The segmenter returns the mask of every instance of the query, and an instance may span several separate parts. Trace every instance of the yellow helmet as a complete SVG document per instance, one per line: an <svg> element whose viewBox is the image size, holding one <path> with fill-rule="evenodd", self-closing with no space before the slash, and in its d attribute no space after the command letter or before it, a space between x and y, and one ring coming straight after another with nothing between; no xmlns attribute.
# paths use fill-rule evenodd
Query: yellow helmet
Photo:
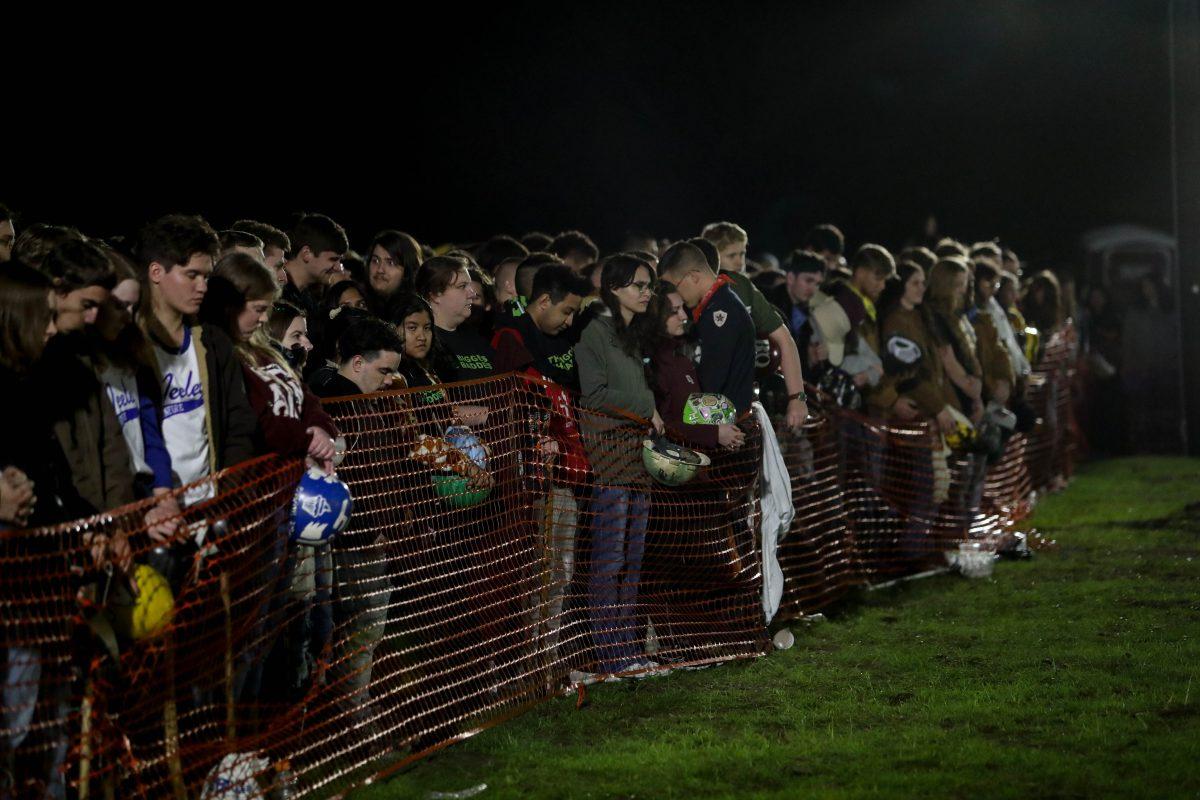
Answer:
<svg viewBox="0 0 1200 800"><path fill-rule="evenodd" d="M948 407L955 420L955 429L944 435L944 440L947 447L954 451L959 452L966 450L973 446L977 438L977 431L967 417L952 407Z"/></svg>
<svg viewBox="0 0 1200 800"><path fill-rule="evenodd" d="M150 565L140 564L134 570L133 577L138 589L136 597L127 592L115 592L110 598L113 626L117 633L128 639L139 641L151 638L161 633L170 622L174 611L174 599L168 581Z"/></svg>

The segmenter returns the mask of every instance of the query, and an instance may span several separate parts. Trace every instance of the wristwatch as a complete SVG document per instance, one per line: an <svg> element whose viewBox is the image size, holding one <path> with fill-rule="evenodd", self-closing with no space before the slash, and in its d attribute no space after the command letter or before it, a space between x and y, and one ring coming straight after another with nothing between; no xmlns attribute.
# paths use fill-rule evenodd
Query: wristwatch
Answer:
<svg viewBox="0 0 1200 800"><path fill-rule="evenodd" d="M788 402L795 400L799 400L806 403L808 398L806 393L804 391L800 391L793 394L788 395L787 398Z"/></svg>

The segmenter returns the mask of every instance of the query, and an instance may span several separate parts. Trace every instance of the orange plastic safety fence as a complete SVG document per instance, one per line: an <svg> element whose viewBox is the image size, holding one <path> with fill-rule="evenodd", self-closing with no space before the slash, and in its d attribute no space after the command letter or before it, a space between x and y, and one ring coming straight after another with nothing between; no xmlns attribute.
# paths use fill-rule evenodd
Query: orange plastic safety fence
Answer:
<svg viewBox="0 0 1200 800"><path fill-rule="evenodd" d="M671 487L652 480L642 462L646 421L583 410L547 384L512 375L484 381L414 389L326 402L347 440L338 472L355 497L350 526L331 544L317 547L289 542L291 500L303 465L267 456L217 475L212 499L186 509L170 539L151 538L146 502L59 529L0 533L6 669L0 732L12 794L36 796L57 780L86 797L320 797L334 795L593 679L761 655L767 648L762 585L760 478L764 431L748 418L744 448L716 453L691 481ZM996 549L1026 514L1036 490L1050 487L1071 473L1069 336L1052 338L1027 393L1041 421L1028 435L1012 435L999 461L947 451L929 426L890 427L836 408L817 407L799 435L776 428L797 514L777 553L785 578L782 619L827 608L853 588L945 565L944 553L966 543ZM135 575L143 598L135 604L126 574Z"/></svg>

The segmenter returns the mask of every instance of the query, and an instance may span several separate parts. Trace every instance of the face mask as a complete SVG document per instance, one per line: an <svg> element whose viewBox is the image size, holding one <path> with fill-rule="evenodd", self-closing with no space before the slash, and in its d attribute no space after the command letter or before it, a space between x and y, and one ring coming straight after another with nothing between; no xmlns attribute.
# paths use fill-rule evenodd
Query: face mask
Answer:
<svg viewBox="0 0 1200 800"><path fill-rule="evenodd" d="M305 363L307 355L307 350L302 346L297 344L286 350L283 353L285 361L295 370L300 371Z"/></svg>

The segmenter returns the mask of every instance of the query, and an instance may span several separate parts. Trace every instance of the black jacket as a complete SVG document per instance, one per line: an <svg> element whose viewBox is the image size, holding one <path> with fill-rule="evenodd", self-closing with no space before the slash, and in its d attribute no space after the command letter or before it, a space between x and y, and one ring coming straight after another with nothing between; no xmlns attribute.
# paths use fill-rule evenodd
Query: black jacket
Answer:
<svg viewBox="0 0 1200 800"><path fill-rule="evenodd" d="M209 435L216 470L226 469L258 455L254 446L258 425L256 416L248 401L240 361L234 351L232 341L219 329L211 325L200 325L200 342L206 366L205 401L208 407Z"/></svg>

